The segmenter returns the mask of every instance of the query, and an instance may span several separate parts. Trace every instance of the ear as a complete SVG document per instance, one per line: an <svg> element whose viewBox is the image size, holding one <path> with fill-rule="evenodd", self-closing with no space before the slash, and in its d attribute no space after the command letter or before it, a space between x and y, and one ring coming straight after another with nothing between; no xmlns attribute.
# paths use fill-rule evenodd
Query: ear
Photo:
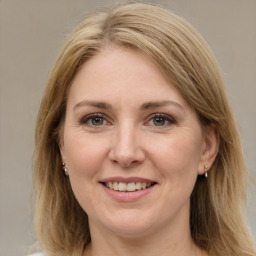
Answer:
<svg viewBox="0 0 256 256"><path fill-rule="evenodd" d="M215 125L213 124L209 124L209 125L205 127L203 140L201 156L200 161L198 168L198 174L202 176L205 172L205 167L206 165L208 170L209 170L213 164L218 152L219 148L219 134Z"/></svg>

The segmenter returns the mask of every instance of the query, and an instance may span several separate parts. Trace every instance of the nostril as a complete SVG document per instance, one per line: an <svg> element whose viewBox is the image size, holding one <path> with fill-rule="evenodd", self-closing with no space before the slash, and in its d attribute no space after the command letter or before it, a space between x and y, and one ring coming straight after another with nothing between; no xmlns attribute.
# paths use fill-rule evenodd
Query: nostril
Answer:
<svg viewBox="0 0 256 256"><path fill-rule="evenodd" d="M135 160L131 161L117 160L113 160L114 163L123 167L124 168L131 168L139 164L139 161Z"/></svg>
<svg viewBox="0 0 256 256"><path fill-rule="evenodd" d="M143 162L145 158L145 154L144 154L143 150L139 149L129 150L119 149L118 148L111 150L111 152L109 154L109 158L113 163L118 164L123 167L126 168L130 168L135 166Z"/></svg>

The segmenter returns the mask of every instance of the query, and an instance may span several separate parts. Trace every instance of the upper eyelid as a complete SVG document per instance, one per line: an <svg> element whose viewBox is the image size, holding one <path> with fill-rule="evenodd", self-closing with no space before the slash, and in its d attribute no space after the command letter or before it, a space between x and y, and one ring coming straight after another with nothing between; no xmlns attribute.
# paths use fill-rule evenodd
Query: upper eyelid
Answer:
<svg viewBox="0 0 256 256"><path fill-rule="evenodd" d="M99 117L104 118L108 123L108 118L105 114L101 113L90 113L92 114L88 114L83 116L79 119L79 123L82 123L87 121L91 118L95 117Z"/></svg>
<svg viewBox="0 0 256 256"><path fill-rule="evenodd" d="M158 112L160 113L157 112L157 113L150 114L147 119L149 120L155 117L164 117L168 119L173 121L174 123L176 120L176 119L170 115L168 114L162 113Z"/></svg>
<svg viewBox="0 0 256 256"><path fill-rule="evenodd" d="M100 117L104 118L107 122L113 122L113 119L104 113L100 112L94 112L96 113L92 113L84 115L80 118L79 117L79 122L81 123L86 120L86 121L93 117ZM154 112L156 113L152 113L145 118L147 120L144 122L147 122L153 118L156 117L164 117L168 120L173 121L171 122L176 122L176 119L172 116L168 114L160 112Z"/></svg>

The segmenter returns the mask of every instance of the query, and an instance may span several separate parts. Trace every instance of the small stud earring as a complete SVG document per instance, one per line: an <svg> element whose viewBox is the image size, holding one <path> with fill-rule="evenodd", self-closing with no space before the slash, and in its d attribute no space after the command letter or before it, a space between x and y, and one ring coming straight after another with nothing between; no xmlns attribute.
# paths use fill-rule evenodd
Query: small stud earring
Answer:
<svg viewBox="0 0 256 256"><path fill-rule="evenodd" d="M66 166L66 163L63 162L62 165L64 172L66 176L69 176L68 169Z"/></svg>
<svg viewBox="0 0 256 256"><path fill-rule="evenodd" d="M208 176L208 166L206 165L204 166L205 178L209 177Z"/></svg>

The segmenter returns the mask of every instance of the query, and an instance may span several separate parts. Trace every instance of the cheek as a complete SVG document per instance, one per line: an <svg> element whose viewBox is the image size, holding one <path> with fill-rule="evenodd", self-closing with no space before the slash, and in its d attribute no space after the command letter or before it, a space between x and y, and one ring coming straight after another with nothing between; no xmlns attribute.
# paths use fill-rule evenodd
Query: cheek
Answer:
<svg viewBox="0 0 256 256"><path fill-rule="evenodd" d="M192 179L193 181L196 180L199 161L200 161L201 149L200 137L196 136L196 137L185 135L174 136L169 138L164 141L159 145L154 144L157 150L154 154L154 162L158 167L164 176L167 180L167 183L169 178L173 183L188 182Z"/></svg>
<svg viewBox="0 0 256 256"><path fill-rule="evenodd" d="M100 168L100 164L101 165L104 158L105 153L105 149L104 144L101 140L96 140L92 138L83 135L79 135L73 136L67 136L65 141L65 145L66 159L69 170L70 176L79 176L77 177L85 176L89 177L95 175Z"/></svg>
<svg viewBox="0 0 256 256"><path fill-rule="evenodd" d="M101 171L104 160L104 156L106 152L104 148L103 143L93 139L88 138L85 136L77 136L72 136L66 137L65 143L66 153L66 158L69 171L69 177L72 189L75 196L81 206L86 213L90 212L91 206L93 204L97 204L99 203L94 201L98 199L91 196L91 195L96 193L95 186L98 182L98 178Z"/></svg>

